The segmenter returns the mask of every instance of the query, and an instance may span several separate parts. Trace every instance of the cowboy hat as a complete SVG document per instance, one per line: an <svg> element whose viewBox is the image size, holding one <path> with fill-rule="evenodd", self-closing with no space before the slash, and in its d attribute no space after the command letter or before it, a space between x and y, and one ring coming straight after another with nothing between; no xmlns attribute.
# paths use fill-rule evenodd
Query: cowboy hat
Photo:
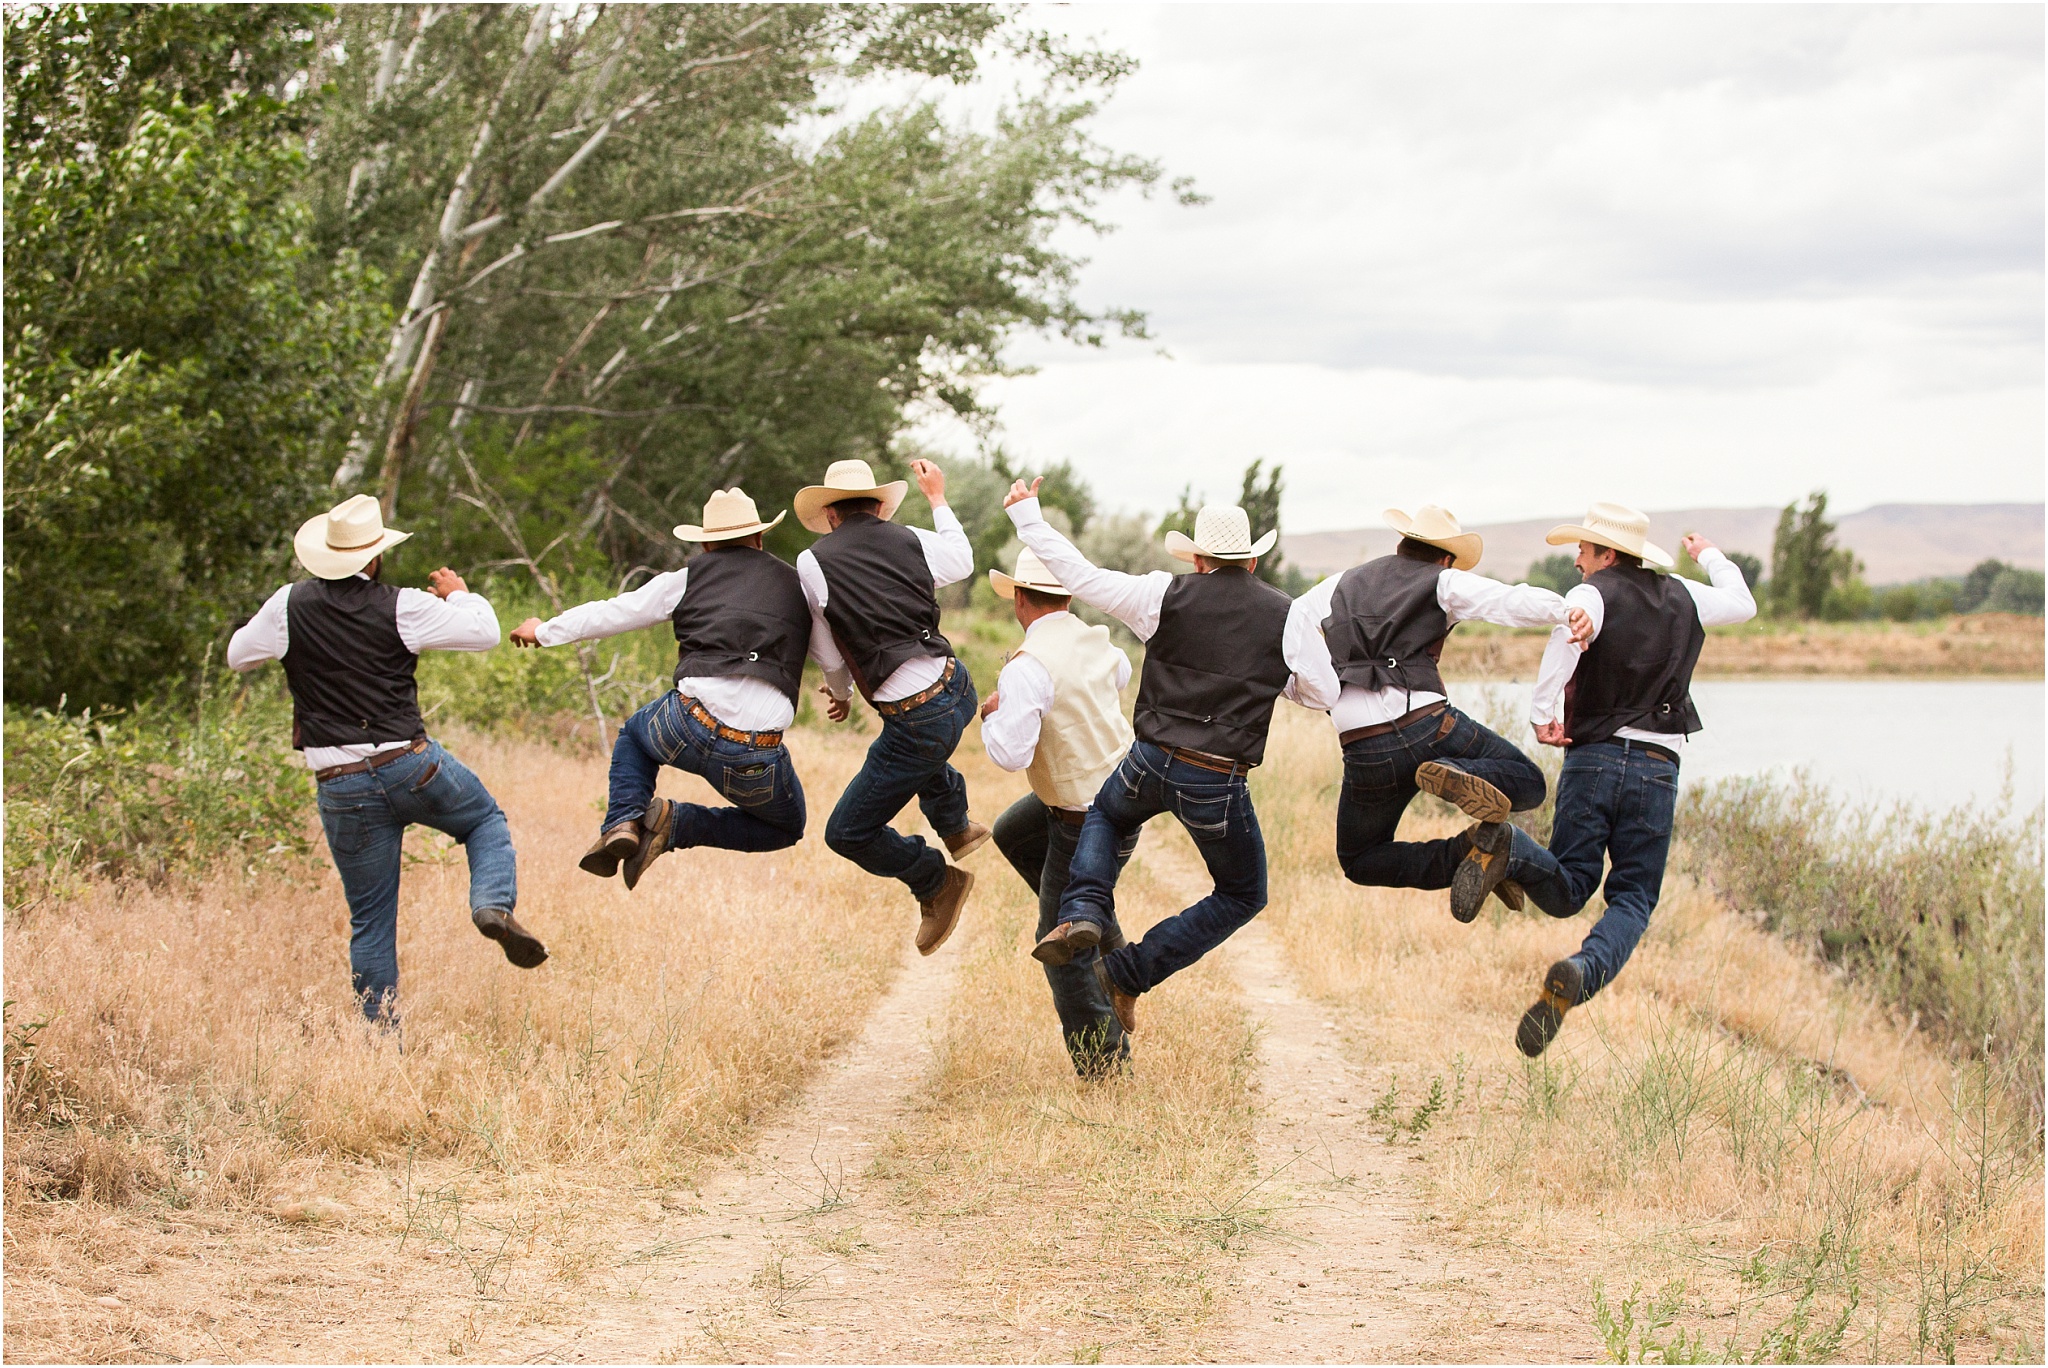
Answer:
<svg viewBox="0 0 2048 1368"><path fill-rule="evenodd" d="M371 495L361 494L347 499L330 510L303 523L294 536L294 550L299 561L316 577L336 581L356 574L385 551L408 539L413 534L384 527L380 501Z"/></svg>
<svg viewBox="0 0 2048 1368"><path fill-rule="evenodd" d="M793 508L801 524L814 532L826 533L832 530L823 513L826 506L844 499L875 498L881 502L880 518L885 521L891 519L907 493L908 483L900 480L878 485L867 462L854 459L833 462L828 468L822 484L801 488L793 498Z"/></svg>
<svg viewBox="0 0 2048 1368"><path fill-rule="evenodd" d="M787 509L771 521L761 521L754 501L739 486L716 491L705 502L703 513L704 525L678 525L672 529L674 537L686 542L720 542L742 538L771 529L780 523L786 515Z"/></svg>
<svg viewBox="0 0 2048 1368"><path fill-rule="evenodd" d="M1278 529L1271 530L1254 542L1250 537L1248 517L1241 507L1210 504L1199 509L1192 538L1177 531L1167 531L1164 540L1166 550L1177 559L1192 562L1197 554L1215 560L1252 560L1263 556L1277 541Z"/></svg>
<svg viewBox="0 0 2048 1368"><path fill-rule="evenodd" d="M1479 563L1484 542L1478 533L1464 533L1456 517L1440 506L1427 504L1419 507L1413 517L1398 509L1384 510L1383 519L1387 525L1404 536L1444 550L1454 555L1453 568L1469 570Z"/></svg>
<svg viewBox="0 0 2048 1368"><path fill-rule="evenodd" d="M1018 587L1046 594L1071 597L1071 593L1028 547L1018 553L1015 576L1007 575L996 569L989 570L990 584L998 596L1006 600L1013 599Z"/></svg>
<svg viewBox="0 0 2048 1368"><path fill-rule="evenodd" d="M1623 505L1596 501L1589 509L1582 523L1561 525L1552 529L1545 538L1549 545L1564 545L1583 541L1636 555L1646 563L1668 569L1675 564L1670 554L1646 540L1649 515Z"/></svg>

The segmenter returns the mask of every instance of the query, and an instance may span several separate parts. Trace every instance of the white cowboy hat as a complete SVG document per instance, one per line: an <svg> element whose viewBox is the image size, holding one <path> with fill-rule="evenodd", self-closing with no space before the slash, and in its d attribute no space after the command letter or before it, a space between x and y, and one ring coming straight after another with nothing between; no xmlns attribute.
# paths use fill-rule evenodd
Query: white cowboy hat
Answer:
<svg viewBox="0 0 2048 1368"><path fill-rule="evenodd" d="M1452 553L1454 569L1469 570L1478 564L1484 544L1479 534L1463 532L1458 520L1448 510L1436 505L1422 505L1412 517L1400 509L1385 509L1383 518L1387 525L1403 535Z"/></svg>
<svg viewBox="0 0 2048 1368"><path fill-rule="evenodd" d="M899 480L883 484L876 484L871 468L864 460L837 460L829 466L822 484L801 488L793 498L793 508L802 526L822 534L832 530L824 515L825 506L843 499L858 498L876 498L881 502L880 518L885 521L891 519L907 493L908 482Z"/></svg>
<svg viewBox="0 0 2048 1368"><path fill-rule="evenodd" d="M1251 560L1263 556L1277 541L1278 529L1271 530L1255 542L1251 540L1248 517L1241 507L1210 504L1202 507L1198 513L1192 538L1177 531L1167 531L1164 540L1166 550L1177 559L1192 562L1198 554L1213 560Z"/></svg>
<svg viewBox="0 0 2048 1368"><path fill-rule="evenodd" d="M1553 528L1545 537L1549 545L1564 545L1584 541L1633 554L1647 563L1669 569L1675 564L1670 554L1646 540L1649 517L1642 512L1615 503L1597 502L1590 507L1581 524L1566 524Z"/></svg>
<svg viewBox="0 0 2048 1368"><path fill-rule="evenodd" d="M754 501L738 485L730 489L716 490L705 502L703 513L704 525L678 525L672 529L673 535L681 541L712 543L738 539L771 529L780 523L787 514L787 509L769 521L761 521Z"/></svg>
<svg viewBox="0 0 2048 1368"><path fill-rule="evenodd" d="M410 538L411 533L384 528L380 501L369 494L352 496L327 512L305 521L294 536L296 558L317 578L336 580L355 575L384 552Z"/></svg>
<svg viewBox="0 0 2048 1368"><path fill-rule="evenodd" d="M991 586L997 595L1006 600L1013 599L1016 589L1020 587L1042 593L1070 597L1071 593L1028 547L1018 553L1015 575L1007 575L993 568L988 572Z"/></svg>

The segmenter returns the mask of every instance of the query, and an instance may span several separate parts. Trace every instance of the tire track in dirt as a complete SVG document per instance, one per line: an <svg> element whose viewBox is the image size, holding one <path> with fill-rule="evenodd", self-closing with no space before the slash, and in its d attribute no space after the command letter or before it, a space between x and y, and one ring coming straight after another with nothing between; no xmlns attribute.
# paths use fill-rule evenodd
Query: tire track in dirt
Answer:
<svg viewBox="0 0 2048 1368"><path fill-rule="evenodd" d="M949 945L928 959L906 949L906 962L855 1044L822 1064L820 1076L788 1116L763 1128L751 1150L709 1178L647 1230L642 1253L651 1272L627 1300L606 1298L572 1331L535 1350L528 1362L946 1359L941 1306L923 1296L948 1284L955 1262L942 1231L911 1225L867 1175L873 1155L914 1104L955 977L958 945Z"/></svg>

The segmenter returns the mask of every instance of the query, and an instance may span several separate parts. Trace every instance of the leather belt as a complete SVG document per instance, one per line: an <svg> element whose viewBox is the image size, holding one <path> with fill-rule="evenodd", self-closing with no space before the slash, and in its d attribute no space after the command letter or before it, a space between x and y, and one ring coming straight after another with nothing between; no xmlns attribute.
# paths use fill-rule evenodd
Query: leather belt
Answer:
<svg viewBox="0 0 2048 1368"><path fill-rule="evenodd" d="M1189 749L1166 747L1165 751L1170 760L1177 760L1201 768L1233 776L1250 773L1250 764L1230 758Z"/></svg>
<svg viewBox="0 0 2048 1368"><path fill-rule="evenodd" d="M1062 807L1048 805L1048 813L1063 825L1077 829L1085 825L1086 811L1076 811Z"/></svg>
<svg viewBox="0 0 2048 1368"><path fill-rule="evenodd" d="M756 749L772 749L782 745L783 735L782 730L749 732L733 728L721 722L696 699L678 695L689 715L723 739Z"/></svg>
<svg viewBox="0 0 2048 1368"><path fill-rule="evenodd" d="M888 702L875 702L871 705L880 716L896 716L918 707L941 694L954 676L957 666L957 658L949 658L939 680L924 690L905 698Z"/></svg>
<svg viewBox="0 0 2048 1368"><path fill-rule="evenodd" d="M1394 720L1387 722L1341 732L1338 738L1341 746L1360 740L1387 734L1404 728L1416 722L1443 712L1449 707L1446 701L1439 701L1413 710ZM1445 731L1453 723L1447 717Z"/></svg>
<svg viewBox="0 0 2048 1368"><path fill-rule="evenodd" d="M1681 764L1680 757L1670 749L1659 744L1647 742L1637 739L1617 736L1609 739L1623 744L1624 749L1634 749L1648 752L1660 756L1676 766Z"/></svg>
<svg viewBox="0 0 2048 1368"><path fill-rule="evenodd" d="M315 782L324 782L328 780L353 774L369 772L411 755L418 754L427 748L430 740L422 734L403 749L381 752L362 760L314 770Z"/></svg>

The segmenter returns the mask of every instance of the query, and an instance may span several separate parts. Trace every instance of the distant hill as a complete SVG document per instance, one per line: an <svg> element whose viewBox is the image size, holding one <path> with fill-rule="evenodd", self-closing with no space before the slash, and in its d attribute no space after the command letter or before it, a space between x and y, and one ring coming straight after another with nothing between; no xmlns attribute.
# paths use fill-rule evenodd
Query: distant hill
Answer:
<svg viewBox="0 0 2048 1368"><path fill-rule="evenodd" d="M1987 556L2036 570L2044 566L2043 503L1969 505L1886 504L1838 517L1839 538L1865 562L1865 580L1875 586L1940 576L1960 576ZM1695 509L1651 513L1650 540L1675 552L1682 534L1697 530L1724 549L1747 551L1768 562L1779 508L1757 507L1740 509ZM1312 575L1330 574L1391 551L1398 537L1390 529L1374 528L1283 535L1281 549L1288 561ZM1473 527L1486 540L1480 569L1501 579L1518 580L1533 561L1563 549L1547 546L1543 538L1551 527L1576 520L1578 512L1554 517Z"/></svg>

